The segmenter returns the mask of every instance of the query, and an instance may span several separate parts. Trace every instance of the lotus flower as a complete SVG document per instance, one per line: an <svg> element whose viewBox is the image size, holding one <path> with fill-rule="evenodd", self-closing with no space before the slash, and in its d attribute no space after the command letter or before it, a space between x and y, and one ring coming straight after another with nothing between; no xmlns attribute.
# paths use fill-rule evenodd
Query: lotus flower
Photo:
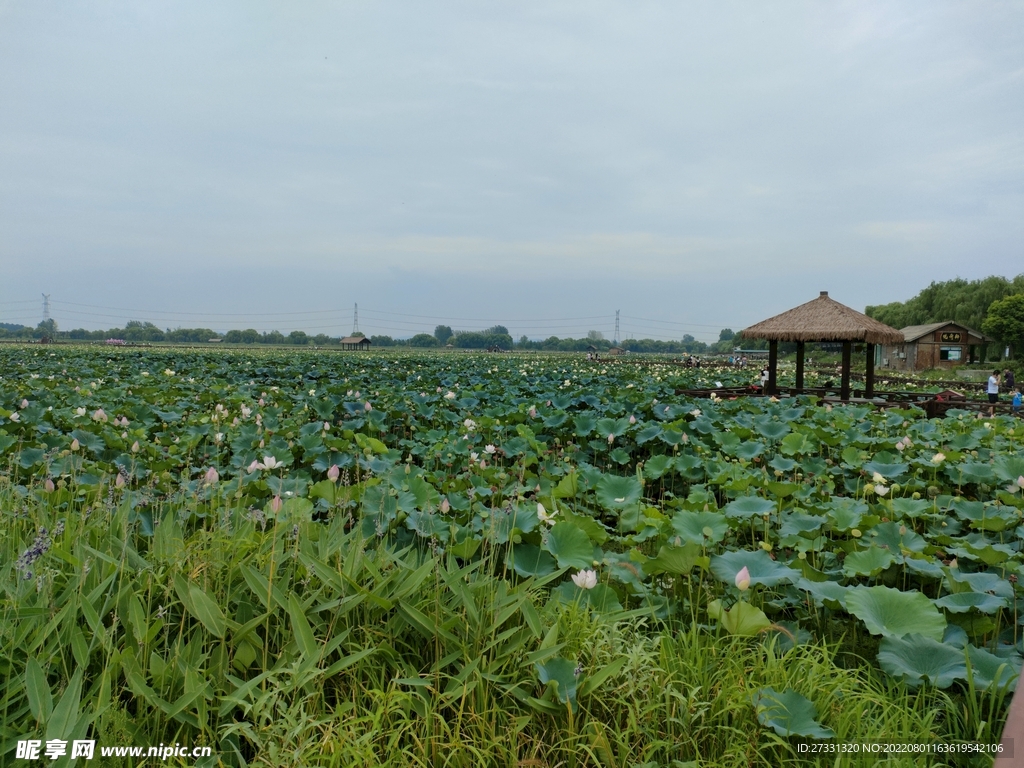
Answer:
<svg viewBox="0 0 1024 768"><path fill-rule="evenodd" d="M101 407L92 414L92 419L96 421L101 421L105 422L109 419Z"/></svg>
<svg viewBox="0 0 1024 768"><path fill-rule="evenodd" d="M27 408L29 405L29 403L27 399L23 399L20 403L20 408L23 409Z"/></svg>
<svg viewBox="0 0 1024 768"><path fill-rule="evenodd" d="M327 477L332 483L337 482L340 476L340 470L336 464L330 467L327 472Z"/></svg>
<svg viewBox="0 0 1024 768"><path fill-rule="evenodd" d="M45 490L52 493L55 490L55 486L51 478L47 478L44 484Z"/></svg>
<svg viewBox="0 0 1024 768"><path fill-rule="evenodd" d="M323 424L323 431L328 431L332 428L331 427L330 423L328 421L324 421Z"/></svg>
<svg viewBox="0 0 1024 768"><path fill-rule="evenodd" d="M473 431L477 425L475 421L469 418L464 420L463 425L468 431Z"/></svg>
<svg viewBox="0 0 1024 768"><path fill-rule="evenodd" d="M211 485L216 483L220 480L217 470L211 466L207 471L204 476L204 480L207 484Z"/></svg>
<svg viewBox="0 0 1024 768"><path fill-rule="evenodd" d="M492 444L486 444L483 450L486 454L493 455L496 451L496 447Z"/></svg>
<svg viewBox="0 0 1024 768"><path fill-rule="evenodd" d="M118 473L115 480L115 485L117 488L121 488L125 485L125 481L124 476L120 473Z"/></svg>
<svg viewBox="0 0 1024 768"><path fill-rule="evenodd" d="M608 444L611 445L613 444L615 438L614 434L608 434L607 439Z"/></svg>
<svg viewBox="0 0 1024 768"><path fill-rule="evenodd" d="M280 495L275 495L272 500L270 504L270 508L273 513L278 513L281 509L283 505L283 502Z"/></svg>
<svg viewBox="0 0 1024 768"><path fill-rule="evenodd" d="M364 405L364 410L369 413L372 409L371 403L367 401Z"/></svg>
<svg viewBox="0 0 1024 768"><path fill-rule="evenodd" d="M548 514L543 504L538 502L537 505L537 514L540 521L548 525L554 525L554 520L555 512Z"/></svg>
<svg viewBox="0 0 1024 768"><path fill-rule="evenodd" d="M136 440L131 447L132 452L135 453L139 452L140 448L140 443Z"/></svg>
<svg viewBox="0 0 1024 768"><path fill-rule="evenodd" d="M247 472L251 473L261 469L266 468L257 460L253 460L247 468Z"/></svg>
<svg viewBox="0 0 1024 768"><path fill-rule="evenodd" d="M80 448L80 444L77 438L72 440L72 442L70 446L71 451L78 451Z"/></svg>
<svg viewBox="0 0 1024 768"><path fill-rule="evenodd" d="M751 581L749 571L746 565L737 572L735 579L735 585L742 591L749 589Z"/></svg>
<svg viewBox="0 0 1024 768"><path fill-rule="evenodd" d="M940 452L935 454L931 459L932 463L939 464L945 460L945 455Z"/></svg>
<svg viewBox="0 0 1024 768"><path fill-rule="evenodd" d="M885 482L885 478L878 472L874 472L872 478L873 482L877 484Z"/></svg>
<svg viewBox="0 0 1024 768"><path fill-rule="evenodd" d="M636 419L635 415L630 415L629 422L632 425L636 424Z"/></svg>
<svg viewBox="0 0 1024 768"><path fill-rule="evenodd" d="M273 455L264 456L263 465L264 468L270 470L277 468L280 464L277 460Z"/></svg>
<svg viewBox="0 0 1024 768"><path fill-rule="evenodd" d="M877 484L874 489L876 494L880 496L884 496L889 492L889 488L881 484Z"/></svg>
<svg viewBox="0 0 1024 768"><path fill-rule="evenodd" d="M574 574L571 578L575 585L581 589L589 590L594 588L597 584L597 575L595 571L591 569L585 569Z"/></svg>
<svg viewBox="0 0 1024 768"><path fill-rule="evenodd" d="M450 400L454 400L456 397L455 393L451 391L447 391L444 396L445 399Z"/></svg>
<svg viewBox="0 0 1024 768"><path fill-rule="evenodd" d="M9 416L10 421L14 422L18 422L20 419L20 415L16 412L12 412Z"/></svg>
<svg viewBox="0 0 1024 768"><path fill-rule="evenodd" d="M75 412L77 416L85 416L86 414L86 408L84 407L78 407Z"/></svg>
<svg viewBox="0 0 1024 768"><path fill-rule="evenodd" d="M528 415L532 418L537 418L537 410L535 406L531 406L528 412Z"/></svg>
<svg viewBox="0 0 1024 768"><path fill-rule="evenodd" d="M450 503L448 499L444 498L440 505L440 511L446 515L450 510Z"/></svg>

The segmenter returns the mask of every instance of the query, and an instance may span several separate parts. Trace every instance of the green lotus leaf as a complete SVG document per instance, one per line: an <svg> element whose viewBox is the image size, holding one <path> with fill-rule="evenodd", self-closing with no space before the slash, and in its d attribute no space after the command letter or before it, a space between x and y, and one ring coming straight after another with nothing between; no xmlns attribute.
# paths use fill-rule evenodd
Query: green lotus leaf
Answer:
<svg viewBox="0 0 1024 768"><path fill-rule="evenodd" d="M851 588L845 587L834 581L815 581L805 578L799 578L796 583L797 587L810 593L816 604L821 605L834 609L841 607L846 609L846 598Z"/></svg>
<svg viewBox="0 0 1024 768"><path fill-rule="evenodd" d="M916 518L934 509L934 503L923 499L902 498L898 498L891 501L893 512L899 517L907 517Z"/></svg>
<svg viewBox="0 0 1024 768"><path fill-rule="evenodd" d="M597 419L591 414L584 413L576 415L574 422L575 430L575 434L582 437L590 435L596 427L597 423Z"/></svg>
<svg viewBox="0 0 1024 768"><path fill-rule="evenodd" d="M506 558L506 564L513 568L517 574L524 577L535 576L545 576L556 571L555 560L549 553L534 545L522 543L509 548Z"/></svg>
<svg viewBox="0 0 1024 768"><path fill-rule="evenodd" d="M706 511L697 512L679 511L672 517L672 526L675 534L681 538L683 542L690 542L705 546L719 543L725 538L729 528L727 520L721 513Z"/></svg>
<svg viewBox="0 0 1024 768"><path fill-rule="evenodd" d="M919 559L911 557L905 557L904 564L908 570L917 575L925 578L940 579L944 576L944 572L940 564L930 559Z"/></svg>
<svg viewBox="0 0 1024 768"><path fill-rule="evenodd" d="M787 473L792 471L797 467L797 462L777 455L768 464L768 466L783 473Z"/></svg>
<svg viewBox="0 0 1024 768"><path fill-rule="evenodd" d="M709 617L718 620L726 631L735 635L755 635L770 627L771 623L764 612L748 603L743 601L737 602L730 610L724 610L720 600L715 600L708 604L707 610Z"/></svg>
<svg viewBox="0 0 1024 768"><path fill-rule="evenodd" d="M950 592L956 592L965 591L986 592L1010 599L1014 597L1014 588L1010 582L994 573L983 572L967 573L958 568L945 568L949 580Z"/></svg>
<svg viewBox="0 0 1024 768"><path fill-rule="evenodd" d="M764 726L770 727L779 735L786 738L794 736L816 739L831 739L837 737L834 731L821 725L817 720L818 713L814 703L790 688L781 693L770 687L766 687L757 691L752 698L759 723Z"/></svg>
<svg viewBox="0 0 1024 768"><path fill-rule="evenodd" d="M636 441L639 446L658 437L662 433L662 428L658 425L650 425L636 433Z"/></svg>
<svg viewBox="0 0 1024 768"><path fill-rule="evenodd" d="M573 662L561 657L555 657L544 662L535 664L540 682L553 688L560 703L570 706L574 712L578 706L576 700L578 685L578 679L576 673L576 666Z"/></svg>
<svg viewBox="0 0 1024 768"><path fill-rule="evenodd" d="M638 479L634 476L625 477L610 475L604 475L598 482L596 488L596 495L598 502L607 510L620 510L637 503L642 495L642 487Z"/></svg>
<svg viewBox="0 0 1024 768"><path fill-rule="evenodd" d="M777 441L788 435L791 431L790 427L784 423L773 421L759 421L755 427L756 431L766 438L772 441Z"/></svg>
<svg viewBox="0 0 1024 768"><path fill-rule="evenodd" d="M904 680L909 687L916 688L926 681L939 688L947 688L956 680L964 680L968 675L963 651L929 637L914 633L903 638L885 637L881 642L877 658L882 669L895 678Z"/></svg>
<svg viewBox="0 0 1024 768"><path fill-rule="evenodd" d="M731 518L745 520L754 517L770 514L776 510L776 504L772 501L755 496L745 496L728 503L723 509L724 513Z"/></svg>
<svg viewBox="0 0 1024 768"><path fill-rule="evenodd" d="M765 444L758 441L749 440L744 442L735 450L735 455L739 458L744 459L749 461L762 454L766 448Z"/></svg>
<svg viewBox="0 0 1024 768"><path fill-rule="evenodd" d="M592 568L594 558L594 547L586 533L574 524L566 522L559 522L554 525L549 532L545 546L546 550L555 557L559 568L569 567L580 569Z"/></svg>
<svg viewBox="0 0 1024 768"><path fill-rule="evenodd" d="M923 552L927 544L924 538L909 528L893 522L877 524L869 532L870 539L873 544L887 549L895 556L898 562L902 562L902 555Z"/></svg>
<svg viewBox="0 0 1024 768"><path fill-rule="evenodd" d="M906 592L883 586L864 587L860 586L849 590L846 597L846 609L863 621L870 633L890 638L899 638L911 634L919 634L938 642L942 637L947 622L930 599L920 592Z"/></svg>
<svg viewBox="0 0 1024 768"><path fill-rule="evenodd" d="M701 556L702 549L697 543L689 542L681 547L661 546L657 556L646 561L643 565L643 570L649 575L656 575L662 573L680 574L689 573L697 564L707 568L708 562L707 558Z"/></svg>
<svg viewBox="0 0 1024 768"><path fill-rule="evenodd" d="M997 478L1005 482L1015 482L1019 477L1024 476L1024 457L1009 455L1001 455L992 463L992 470Z"/></svg>
<svg viewBox="0 0 1024 768"><path fill-rule="evenodd" d="M799 572L772 559L764 550L759 549L755 551L737 550L714 556L711 560L711 571L720 580L728 584L734 584L736 576L745 566L748 570L751 584L759 584L770 587L783 583L793 583L802 576Z"/></svg>
<svg viewBox="0 0 1024 768"><path fill-rule="evenodd" d="M884 463L876 460L865 463L863 469L867 472L869 476L877 473L888 479L895 479L907 473L909 465L905 463Z"/></svg>
<svg viewBox="0 0 1024 768"><path fill-rule="evenodd" d="M864 576L876 576L895 562L895 558L892 552L885 548L872 545L866 549L853 552L846 557L843 564L843 572L847 577Z"/></svg>
<svg viewBox="0 0 1024 768"><path fill-rule="evenodd" d="M868 506L862 502L846 498L834 498L829 501L827 515L834 530L843 531L848 531L859 526L863 517L868 511Z"/></svg>
<svg viewBox="0 0 1024 768"><path fill-rule="evenodd" d="M670 456L662 455L658 455L651 458L644 463L643 472L646 479L659 479L666 471L674 466L674 459Z"/></svg>
<svg viewBox="0 0 1024 768"><path fill-rule="evenodd" d="M970 592L961 592L942 597L934 601L935 605L952 613L965 613L973 609L981 613L990 614L996 612L1007 605L1007 599L986 593Z"/></svg>
<svg viewBox="0 0 1024 768"><path fill-rule="evenodd" d="M1017 685L1022 666L1022 658L1015 653L1008 656L999 656L968 644L967 651L970 663L970 674L976 688L983 690L991 688L1004 688L1008 692L1013 692Z"/></svg>

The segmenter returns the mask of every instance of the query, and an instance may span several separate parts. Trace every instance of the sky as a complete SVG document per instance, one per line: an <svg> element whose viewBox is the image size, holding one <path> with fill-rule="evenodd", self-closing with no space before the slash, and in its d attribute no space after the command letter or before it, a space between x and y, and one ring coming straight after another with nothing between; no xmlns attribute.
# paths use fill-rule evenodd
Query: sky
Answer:
<svg viewBox="0 0 1024 768"><path fill-rule="evenodd" d="M110 328L136 318L161 326L350 333L357 302L361 332L405 337L445 323L460 331L505 324L515 337L580 336L597 329L611 339L618 310L621 337L716 339L724 326L737 330L816 297L821 289L853 308L909 299L932 281L1024 273L1024 2L556 2L260 2L0 0L0 322L39 323L44 292L60 328Z"/></svg>

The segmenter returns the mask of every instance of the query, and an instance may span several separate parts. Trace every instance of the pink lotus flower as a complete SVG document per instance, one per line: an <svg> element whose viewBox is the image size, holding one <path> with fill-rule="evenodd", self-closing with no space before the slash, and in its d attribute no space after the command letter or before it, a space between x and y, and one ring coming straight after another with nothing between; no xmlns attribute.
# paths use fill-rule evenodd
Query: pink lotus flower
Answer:
<svg viewBox="0 0 1024 768"><path fill-rule="evenodd" d="M251 473L261 469L266 468L257 460L253 460L247 468L247 472Z"/></svg>
<svg viewBox="0 0 1024 768"><path fill-rule="evenodd" d="M735 585L742 591L749 589L751 580L748 568L745 566L737 572L735 579Z"/></svg>
<svg viewBox="0 0 1024 768"><path fill-rule="evenodd" d="M216 483L220 480L217 470L211 466L204 475L204 479L206 483L211 485Z"/></svg>
<svg viewBox="0 0 1024 768"><path fill-rule="evenodd" d="M122 488L125 484L124 476L122 474L118 473L115 480L115 486L118 488Z"/></svg>
<svg viewBox="0 0 1024 768"><path fill-rule="evenodd" d="M440 512L447 514L450 510L450 503L448 499L444 498L440 505Z"/></svg>
<svg viewBox="0 0 1024 768"><path fill-rule="evenodd" d="M537 410L535 406L531 406L528 412L528 415L532 418L537 418Z"/></svg>
<svg viewBox="0 0 1024 768"><path fill-rule="evenodd" d="M280 511L283 505L283 502L280 495L275 495L272 500L270 506L271 511L276 514Z"/></svg>
<svg viewBox="0 0 1024 768"><path fill-rule="evenodd" d="M636 424L636 416L631 414L629 419L629 423L632 425Z"/></svg>
<svg viewBox="0 0 1024 768"><path fill-rule="evenodd" d="M47 478L44 484L45 490L52 493L55 490L55 486L51 478Z"/></svg>
<svg viewBox="0 0 1024 768"><path fill-rule="evenodd" d="M372 409L371 403L367 401L364 405L364 410L369 413Z"/></svg>
<svg viewBox="0 0 1024 768"><path fill-rule="evenodd" d="M109 419L101 407L92 414L92 420L105 422Z"/></svg>
<svg viewBox="0 0 1024 768"><path fill-rule="evenodd" d="M340 471L337 465L332 465L327 472L327 477L332 483L337 481L340 476Z"/></svg>

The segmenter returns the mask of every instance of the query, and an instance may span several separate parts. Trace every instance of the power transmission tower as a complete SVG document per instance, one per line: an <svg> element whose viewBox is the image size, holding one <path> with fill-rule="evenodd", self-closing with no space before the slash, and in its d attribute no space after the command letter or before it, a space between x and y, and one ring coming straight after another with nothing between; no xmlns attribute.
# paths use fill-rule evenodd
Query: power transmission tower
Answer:
<svg viewBox="0 0 1024 768"><path fill-rule="evenodd" d="M42 294L42 302L43 320L44 322L50 320L50 294Z"/></svg>
<svg viewBox="0 0 1024 768"><path fill-rule="evenodd" d="M359 332L358 317L358 305L356 302L354 310L354 323L352 335L355 336Z"/></svg>
<svg viewBox="0 0 1024 768"><path fill-rule="evenodd" d="M614 347L619 345L620 325L620 311L616 309L615 323L615 327L613 343Z"/></svg>

